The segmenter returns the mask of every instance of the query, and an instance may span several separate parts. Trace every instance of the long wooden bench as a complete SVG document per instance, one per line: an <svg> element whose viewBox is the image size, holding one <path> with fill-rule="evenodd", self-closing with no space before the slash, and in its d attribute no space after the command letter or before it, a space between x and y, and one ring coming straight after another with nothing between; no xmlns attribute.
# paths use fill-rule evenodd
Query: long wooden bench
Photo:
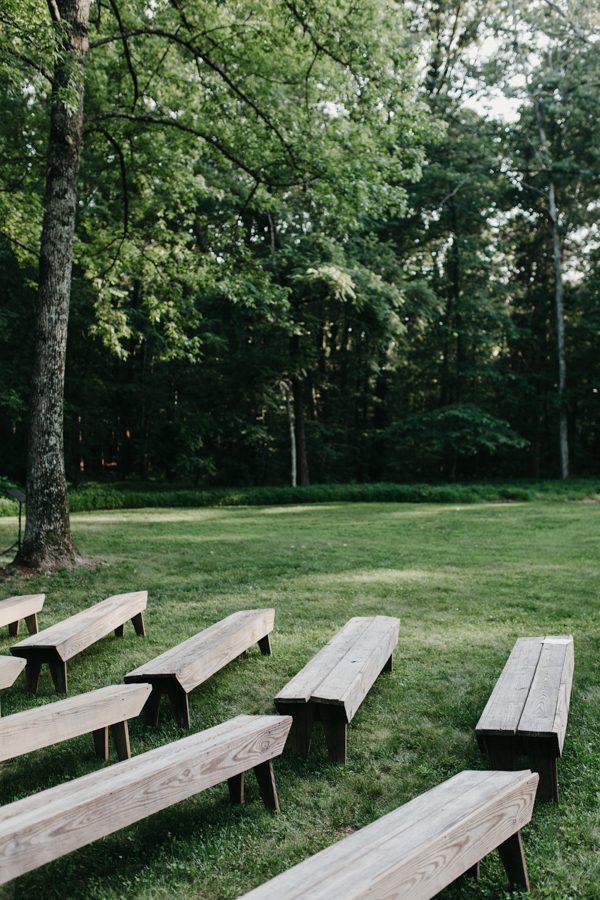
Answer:
<svg viewBox="0 0 600 900"><path fill-rule="evenodd" d="M16 679L25 666L25 660L17 659L6 656L0 656L0 691L13 685Z"/></svg>
<svg viewBox="0 0 600 900"><path fill-rule="evenodd" d="M143 616L147 603L147 591L141 591L112 596L18 643L11 648L11 653L27 660L26 675L27 687L32 694L37 692L41 666L47 662L57 692L67 694L67 661L93 644L112 631L118 636L123 636L125 624L130 618L137 635L145 635Z"/></svg>
<svg viewBox="0 0 600 900"><path fill-rule="evenodd" d="M8 632L10 636L17 636L18 634L20 620L24 620L29 633L34 634L38 632L38 626L37 615L43 607L45 599L45 594L30 594L10 597L0 602L0 628L8 624Z"/></svg>
<svg viewBox="0 0 600 900"><path fill-rule="evenodd" d="M120 760L131 757L128 728L128 720L139 715L151 691L151 685L138 684L134 685L113 685L14 714L0 720L0 762L5 761L86 733L92 733L96 755L107 762L109 756L109 727L112 733L116 751Z"/></svg>
<svg viewBox="0 0 600 900"><path fill-rule="evenodd" d="M497 848L512 886L528 890L529 884L520 831L531 820L538 775L527 770L522 772L464 771L243 896L245 900L358 900L363 897L372 900L427 900L464 874L478 877L480 860Z"/></svg>
<svg viewBox="0 0 600 900"><path fill-rule="evenodd" d="M545 637L527 637L518 639L485 707L476 727L477 740L483 752L487 751L492 768L509 769L514 767L515 757L523 753L527 756L531 768L540 774L539 798L558 800L557 758L562 755L571 693L574 663L573 640L571 636L549 636Z"/></svg>
<svg viewBox="0 0 600 900"><path fill-rule="evenodd" d="M254 769L263 801L268 808L278 810L278 803L272 764L273 758L281 755L291 724L290 717L242 715L219 725L37 794L0 807L0 883L4 883L63 855L112 833L221 782L228 780L231 802L243 802L243 777L245 772Z"/></svg>
<svg viewBox="0 0 600 900"><path fill-rule="evenodd" d="M190 728L190 718L188 694L195 688L257 642L263 655L271 654L270 634L273 629L275 609L256 609L236 612L125 675L125 682L151 682L153 691L144 711L145 724L158 725L160 701L163 692L168 695L179 725L185 728Z"/></svg>
<svg viewBox="0 0 600 900"><path fill-rule="evenodd" d="M293 733L295 750L303 757L309 753L313 725L316 718L323 724L330 760L345 762L347 755L347 727L379 674L392 669L392 654L398 640L399 620L393 616L353 617L287 684L275 697L275 705L280 713L292 715L294 720Z"/></svg>

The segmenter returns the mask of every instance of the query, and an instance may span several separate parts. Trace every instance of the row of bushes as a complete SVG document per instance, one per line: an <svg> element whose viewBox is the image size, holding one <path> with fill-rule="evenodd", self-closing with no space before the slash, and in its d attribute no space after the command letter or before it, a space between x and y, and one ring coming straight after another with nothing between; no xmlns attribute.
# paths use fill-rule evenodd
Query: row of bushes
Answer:
<svg viewBox="0 0 600 900"><path fill-rule="evenodd" d="M526 481L461 484L408 484L392 483L315 485L303 487L279 486L200 489L162 485L142 484L134 486L127 484L104 485L90 482L70 492L70 505L73 512L107 509L131 509L153 507L205 507L290 504L328 502L399 502L462 503L545 500L579 500L588 498L600 500L600 482L596 479L575 479L567 481ZM18 507L14 501L0 497L0 516L16 515Z"/></svg>

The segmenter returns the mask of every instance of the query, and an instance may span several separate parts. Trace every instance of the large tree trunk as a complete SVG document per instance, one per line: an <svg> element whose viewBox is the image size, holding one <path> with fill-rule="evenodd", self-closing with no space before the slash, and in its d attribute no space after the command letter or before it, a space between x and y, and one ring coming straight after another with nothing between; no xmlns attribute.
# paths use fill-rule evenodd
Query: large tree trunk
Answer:
<svg viewBox="0 0 600 900"><path fill-rule="evenodd" d="M64 379L72 265L72 253L76 213L77 181L82 138L84 73L88 42L87 35L90 0L47 0L55 24L58 54L54 69L43 220L41 240L36 331L36 345L31 397L27 485L27 514L24 542L14 563L41 570L72 564L77 559L71 537L65 473L63 425L64 411Z"/></svg>

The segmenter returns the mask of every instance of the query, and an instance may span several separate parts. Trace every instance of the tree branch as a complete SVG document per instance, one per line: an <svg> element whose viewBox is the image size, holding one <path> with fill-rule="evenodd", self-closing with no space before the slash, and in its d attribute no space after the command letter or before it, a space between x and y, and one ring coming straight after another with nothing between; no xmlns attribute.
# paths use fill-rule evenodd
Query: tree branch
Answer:
<svg viewBox="0 0 600 900"><path fill-rule="evenodd" d="M134 68L129 46L127 38L121 17L120 12L115 0L109 0L111 8L118 24L119 30L122 40L126 62L132 81L134 94L132 105L132 110L134 109L139 98L139 89L137 76Z"/></svg>
<svg viewBox="0 0 600 900"><path fill-rule="evenodd" d="M25 250L39 259L40 254L38 250L32 248L23 242L18 239L13 237L7 233L0 229L0 235L12 243L16 245Z"/></svg>

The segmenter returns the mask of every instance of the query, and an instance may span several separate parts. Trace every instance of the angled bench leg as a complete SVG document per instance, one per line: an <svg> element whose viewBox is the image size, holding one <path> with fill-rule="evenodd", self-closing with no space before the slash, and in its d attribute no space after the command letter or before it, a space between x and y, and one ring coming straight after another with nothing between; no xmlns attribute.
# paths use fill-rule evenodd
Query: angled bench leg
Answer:
<svg viewBox="0 0 600 900"><path fill-rule="evenodd" d="M18 635L19 631L19 625L20 623L18 619L17 621L8 624L8 633L10 637L14 637Z"/></svg>
<svg viewBox="0 0 600 900"><path fill-rule="evenodd" d="M324 730L330 761L337 762L345 763L347 758L347 724L345 712L343 707L330 704L320 704L319 709L319 714Z"/></svg>
<svg viewBox="0 0 600 900"><path fill-rule="evenodd" d="M114 629L114 633L116 637L124 637L124 624L121 624Z"/></svg>
<svg viewBox="0 0 600 900"><path fill-rule="evenodd" d="M258 645L262 655L271 655L272 651L271 646L270 635L268 634L258 640Z"/></svg>
<svg viewBox="0 0 600 900"><path fill-rule="evenodd" d="M37 612L25 617L25 622L29 635L38 633L39 629L38 625Z"/></svg>
<svg viewBox="0 0 600 900"><path fill-rule="evenodd" d="M68 694L67 666L65 662L57 655L56 659L49 661L49 666L52 679L57 693L64 694Z"/></svg>
<svg viewBox="0 0 600 900"><path fill-rule="evenodd" d="M237 805L244 805L244 773L242 772L228 779L228 784L231 803Z"/></svg>
<svg viewBox="0 0 600 900"><path fill-rule="evenodd" d="M166 688L178 725L183 728L190 729L190 724L189 701L188 695L179 684L179 683L172 679Z"/></svg>
<svg viewBox="0 0 600 900"><path fill-rule="evenodd" d="M159 721L160 699L161 701L162 692L158 684L152 683L152 691L143 708L143 716L145 725L154 726L154 727L158 726Z"/></svg>
<svg viewBox="0 0 600 900"><path fill-rule="evenodd" d="M511 887L516 887L529 892L529 882L527 869L520 831L517 832L500 845L498 848L500 856L510 882Z"/></svg>
<svg viewBox="0 0 600 900"><path fill-rule="evenodd" d="M253 768L258 782L260 795L266 807L279 813L279 805L272 762L273 761L269 760Z"/></svg>
<svg viewBox="0 0 600 900"><path fill-rule="evenodd" d="M540 778L536 795L536 799L558 801L559 797L558 787L557 766L556 748L542 739L533 738L525 741L525 748L531 769L539 773Z"/></svg>
<svg viewBox="0 0 600 900"><path fill-rule="evenodd" d="M104 761L108 761L109 757L108 732L108 726L103 727L93 731L93 739L96 756Z"/></svg>
<svg viewBox="0 0 600 900"><path fill-rule="evenodd" d="M382 673L391 672L393 671L393 655L390 655L389 659L386 662L382 670Z"/></svg>
<svg viewBox="0 0 600 900"><path fill-rule="evenodd" d="M127 720L119 723L115 723L110 726L112 737L119 760L129 759L131 755L128 726Z"/></svg>
<svg viewBox="0 0 600 900"><path fill-rule="evenodd" d="M136 635L141 636L145 636L145 630L143 613L141 612L133 616L131 620L135 630Z"/></svg>
<svg viewBox="0 0 600 900"><path fill-rule="evenodd" d="M501 770L512 770L514 767L515 743L514 738L508 736L498 735L485 735L484 740L484 745L488 755L491 768Z"/></svg>
<svg viewBox="0 0 600 900"><path fill-rule="evenodd" d="M291 731L295 751L301 758L306 758L309 753L315 714L314 704L310 702L305 704L297 703L282 703L277 700L276 705L278 713L282 715L291 715L293 719Z"/></svg>
<svg viewBox="0 0 600 900"><path fill-rule="evenodd" d="M42 664L40 659L33 657L29 657L27 660L25 672L27 690L31 693L36 694L38 690L40 673Z"/></svg>

